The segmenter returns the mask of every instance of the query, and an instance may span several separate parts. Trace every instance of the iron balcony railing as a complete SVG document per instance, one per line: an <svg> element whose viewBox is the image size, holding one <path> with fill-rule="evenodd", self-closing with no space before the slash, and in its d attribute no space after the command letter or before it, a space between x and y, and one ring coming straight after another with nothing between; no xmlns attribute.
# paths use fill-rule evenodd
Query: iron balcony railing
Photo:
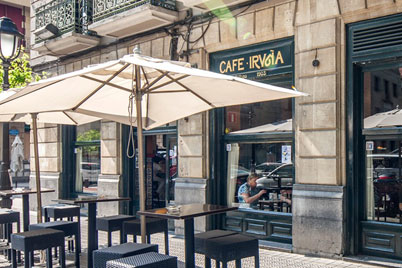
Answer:
<svg viewBox="0 0 402 268"><path fill-rule="evenodd" d="M150 4L156 6L160 6L169 10L177 11L176 0L93 0L93 21L96 22L102 20L106 18L126 11L146 4Z"/></svg>
<svg viewBox="0 0 402 268"><path fill-rule="evenodd" d="M54 0L40 7L35 10L36 22L36 30L49 24L52 24L56 26L61 34L67 33L68 32L87 33L87 27L90 22L91 24L92 14L92 0ZM41 42L41 39L37 38L35 42Z"/></svg>

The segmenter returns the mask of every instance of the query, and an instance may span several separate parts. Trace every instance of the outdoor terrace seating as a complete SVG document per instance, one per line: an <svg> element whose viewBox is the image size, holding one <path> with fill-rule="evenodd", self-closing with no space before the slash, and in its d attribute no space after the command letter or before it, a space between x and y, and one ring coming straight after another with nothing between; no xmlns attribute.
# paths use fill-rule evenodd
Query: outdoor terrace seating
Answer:
<svg viewBox="0 0 402 268"><path fill-rule="evenodd" d="M112 232L116 231L120 231L120 243L124 243L125 239L124 240L123 229L123 222L126 221L130 220L135 219L135 216L123 215L116 215L112 216L100 217L96 218L96 229L99 231L106 231L108 236L108 247L111 247L112 243Z"/></svg>
<svg viewBox="0 0 402 268"><path fill-rule="evenodd" d="M52 268L52 256L51 249L54 247L59 247L60 251L60 264L62 268L65 268L64 232L59 230L49 229L42 229L38 230L34 230L20 233L13 234L11 235L12 251L12 267L17 268L16 251L24 251L24 267L27 268L32 267L34 262L32 254L35 250L47 250L46 268Z"/></svg>
<svg viewBox="0 0 402 268"><path fill-rule="evenodd" d="M80 227L78 222L64 221L55 221L51 222L48 222L36 224L31 224L30 226L30 230L52 229L63 231L65 237L74 236L75 240L75 261L76 267L80 267L80 262L79 255L81 250Z"/></svg>
<svg viewBox="0 0 402 268"><path fill-rule="evenodd" d="M145 253L133 256L119 259L110 261L108 261L106 267L109 268L131 268L135 267L146 268L177 268L177 257L169 256L161 254L154 252Z"/></svg>
<svg viewBox="0 0 402 268"><path fill-rule="evenodd" d="M16 211L5 209L1 209L0 212L0 223L3 227L3 235L5 240L6 238L7 242L7 246L10 242L10 237L12 233L13 228L12 227L13 223L17 223L17 227L16 231L20 233L20 213ZM10 250L7 250L7 254L9 259L10 259L11 254Z"/></svg>
<svg viewBox="0 0 402 268"><path fill-rule="evenodd" d="M144 244L128 243L123 244L101 249L93 251L93 259L94 267L99 268L106 268L107 261L118 259L145 253L150 252L158 252L158 245Z"/></svg>
<svg viewBox="0 0 402 268"><path fill-rule="evenodd" d="M235 260L237 268L241 268L241 259L244 258L254 256L255 262L255 267L258 268L259 266L259 256L258 239L253 237L247 236L240 234L234 234L236 235L231 235L209 239L206 242L206 249L205 256L210 259L214 259L217 261L222 262L222 267L225 268L227 267L227 262ZM210 263L205 265L209 267L210 267Z"/></svg>
<svg viewBox="0 0 402 268"><path fill-rule="evenodd" d="M146 232L148 243L151 243L150 235L155 233L164 232L165 248L165 254L168 255L169 253L168 230L168 221L165 219L159 219L150 217L146 217ZM123 232L125 241L127 241L127 235L133 235L133 242L137 242L136 236L141 235L141 231L140 218L132 220L126 221L123 224Z"/></svg>

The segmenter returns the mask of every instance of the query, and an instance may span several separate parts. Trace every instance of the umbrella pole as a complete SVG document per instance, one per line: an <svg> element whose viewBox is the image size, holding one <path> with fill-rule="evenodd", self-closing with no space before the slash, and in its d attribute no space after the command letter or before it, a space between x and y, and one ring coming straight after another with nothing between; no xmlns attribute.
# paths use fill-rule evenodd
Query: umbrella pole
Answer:
<svg viewBox="0 0 402 268"><path fill-rule="evenodd" d="M37 222L40 223L42 222L42 206L41 195L40 174L39 160L38 149L38 145L37 124L37 115L38 114L34 113L30 115L32 116L33 129L34 150L35 168L36 180L37 200Z"/></svg>
<svg viewBox="0 0 402 268"><path fill-rule="evenodd" d="M139 173L140 207L140 211L145 211L145 205L146 197L144 167L143 132L142 134L142 112L141 101L142 97L141 88L140 67L135 64L135 70L136 92L135 96L136 104L137 128L137 138L138 142L137 144L139 153L138 154ZM146 238L146 223L145 216L141 215L140 217L141 229L141 239L142 243L147 243Z"/></svg>

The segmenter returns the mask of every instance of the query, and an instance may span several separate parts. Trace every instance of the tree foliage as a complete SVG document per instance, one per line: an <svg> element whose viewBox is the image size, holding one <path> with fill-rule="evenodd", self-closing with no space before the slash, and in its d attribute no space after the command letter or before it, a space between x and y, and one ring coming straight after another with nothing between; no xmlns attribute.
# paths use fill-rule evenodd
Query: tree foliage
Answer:
<svg viewBox="0 0 402 268"><path fill-rule="evenodd" d="M20 57L12 61L11 65L9 69L9 78L10 88L20 88L25 86L31 82L46 78L46 73L42 71L42 74L37 74L33 72L31 67L29 63L29 55L24 52ZM2 91L3 80L4 76L4 72L1 60L0 61L0 91Z"/></svg>

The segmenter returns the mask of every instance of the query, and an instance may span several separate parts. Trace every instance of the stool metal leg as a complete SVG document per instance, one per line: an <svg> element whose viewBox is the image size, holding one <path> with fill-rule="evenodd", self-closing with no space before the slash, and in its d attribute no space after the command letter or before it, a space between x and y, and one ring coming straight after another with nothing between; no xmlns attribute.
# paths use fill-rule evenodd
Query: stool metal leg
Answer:
<svg viewBox="0 0 402 268"><path fill-rule="evenodd" d="M123 241L125 241L124 236L125 236L123 231L121 228L120 233L120 244L126 243Z"/></svg>
<svg viewBox="0 0 402 268"><path fill-rule="evenodd" d="M63 245L62 244L59 248L60 253L60 257L59 262L60 260L60 266L61 268L65 268L66 266L65 261L66 263L65 252L64 242ZM78 265L77 267L79 267Z"/></svg>
<svg viewBox="0 0 402 268"><path fill-rule="evenodd" d="M133 242L136 243L137 243L137 236L135 235L133 235Z"/></svg>
<svg viewBox="0 0 402 268"><path fill-rule="evenodd" d="M17 256L16 256L17 254L16 250L12 249L11 252L12 264L12 268L17 268Z"/></svg>
<svg viewBox="0 0 402 268"><path fill-rule="evenodd" d="M48 268L52 268L52 248L47 248L46 251L46 267Z"/></svg>
<svg viewBox="0 0 402 268"><path fill-rule="evenodd" d="M241 268L241 260L235 260L235 267L237 268Z"/></svg>
<svg viewBox="0 0 402 268"><path fill-rule="evenodd" d="M216 268L220 268L220 261L215 260L215 266Z"/></svg>
<svg viewBox="0 0 402 268"><path fill-rule="evenodd" d="M205 268L211 268L211 259L205 256L204 258L204 262L205 264L204 263Z"/></svg>
<svg viewBox="0 0 402 268"><path fill-rule="evenodd" d="M79 234L75 235L75 261L76 267L80 267L80 257L81 243Z"/></svg>
<svg viewBox="0 0 402 268"><path fill-rule="evenodd" d="M164 232L165 248L165 254L168 255L169 255L169 249L168 234L168 228L166 228Z"/></svg>
<svg viewBox="0 0 402 268"><path fill-rule="evenodd" d="M227 263L228 262L224 261L222 263L222 268L227 268Z"/></svg>
<svg viewBox="0 0 402 268"><path fill-rule="evenodd" d="M29 268L33 266L33 254L30 253L32 252L24 251L24 266L25 268Z"/></svg>
<svg viewBox="0 0 402 268"><path fill-rule="evenodd" d="M151 244L151 235L147 235L146 238L147 239L146 243Z"/></svg>
<svg viewBox="0 0 402 268"><path fill-rule="evenodd" d="M260 267L259 262L259 254L258 254L256 255L255 256L255 268L259 268Z"/></svg>

